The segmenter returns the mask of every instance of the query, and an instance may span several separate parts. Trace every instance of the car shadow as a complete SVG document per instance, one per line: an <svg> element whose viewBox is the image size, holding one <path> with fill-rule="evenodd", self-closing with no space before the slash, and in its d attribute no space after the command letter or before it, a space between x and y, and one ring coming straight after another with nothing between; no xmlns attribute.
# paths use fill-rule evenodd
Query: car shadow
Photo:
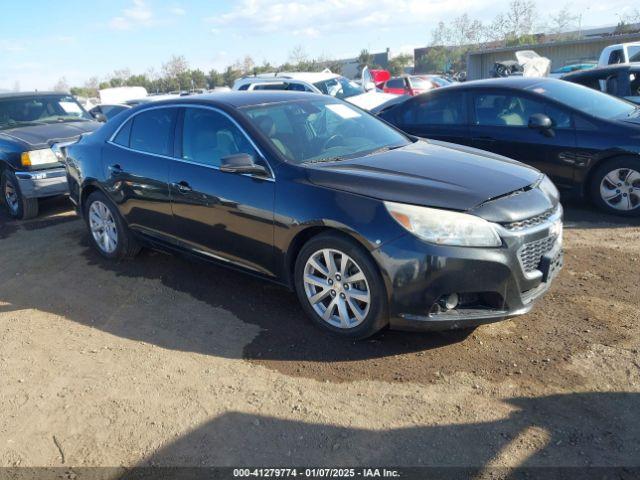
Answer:
<svg viewBox="0 0 640 480"><path fill-rule="evenodd" d="M592 206L587 200L567 199L563 199L562 202L564 209L564 227L567 229L588 229L619 228L636 227L640 226L640 217L631 218L605 213Z"/></svg>
<svg viewBox="0 0 640 480"><path fill-rule="evenodd" d="M118 336L154 344L169 349L256 361L289 374L341 381L356 378L377 378L393 381L432 381L434 377L451 371L453 367L447 353L452 345L459 345L454 354L468 356L470 331L419 333L384 331L370 339L356 342L335 337L312 324L299 306L296 296L285 288L217 265L145 250L132 261L116 262L106 260L91 248L81 221L75 215L57 215L69 205L63 202L54 204L52 215L19 224L25 230L47 229L53 225L62 226L61 235L66 238L69 252L56 251L50 255L54 262L48 272L49 280L58 286L46 300L28 290L16 288L0 310L34 308L53 312L94 328L98 328ZM137 284L150 285L143 280L158 282L168 289L164 293L179 292L189 296L178 310L174 310L171 302L146 289L143 298L130 298L127 302L119 302L117 295L128 296ZM434 354L424 357L419 372L406 372L407 364L401 356L407 354L420 355L428 350ZM511 374L505 364L484 368L494 376ZM76 255L74 245L78 245L86 264L68 258ZM524 370L521 375L539 375L541 366ZM486 362L495 361L495 353L479 352ZM110 288L100 294L100 282L111 282ZM196 309L189 299L203 302L207 307ZM106 275L91 274L94 267L110 274ZM76 269L72 275L61 269L62 265ZM57 224L76 221L78 228ZM45 247L55 249L57 244L53 238ZM382 358L390 359L386 362L366 361ZM21 268L28 269L31 264L26 262ZM124 310L118 310L121 304L127 303ZM258 327L245 328L242 323ZM132 279L121 282L117 279Z"/></svg>
<svg viewBox="0 0 640 480"><path fill-rule="evenodd" d="M243 348L242 358L265 360L271 359L292 361L299 360L329 362L362 360L379 357L384 357L438 348L462 341L470 334L471 330L462 330L419 334L384 330L366 341L356 341L342 338L326 332L313 324L302 310L294 293L282 286L207 262L195 260L186 255L170 255L144 249L133 261L113 262L105 259L89 246L86 235L82 241L86 248L83 254L89 264L115 273L117 277L142 278L159 281L169 289L185 293L215 309L225 310L244 323L259 326L259 334ZM204 342L196 341L191 348L207 354L219 354L210 339ZM194 330L216 335L214 323L207 326L199 325ZM160 345L174 349L177 345L166 344L172 341L165 335ZM150 342L155 341L145 336L141 329L138 339Z"/></svg>
<svg viewBox="0 0 640 480"><path fill-rule="evenodd" d="M24 221L15 220L10 217L3 205L0 206L0 239L7 238L19 229L32 230L36 230L76 220L77 216L69 214L73 211L73 205L67 197L63 196L58 196L39 200L39 213L37 217L33 219Z"/></svg>
<svg viewBox="0 0 640 480"><path fill-rule="evenodd" d="M187 466L195 467L210 466L428 466L445 468L439 476L437 471L422 471L431 478L479 478L472 474L485 474L480 478L526 478L521 475L527 471L527 478L597 478L634 478L629 470L629 477L603 476L606 470L589 471L588 467L615 467L640 468L640 431L637 427L640 417L640 394L628 392L599 392L562 394L540 397L520 397L503 400L511 409L510 413L495 420L464 422L462 415L460 422L378 430L299 421L238 412L225 413L163 446L139 463L138 467ZM559 476L551 468L572 467ZM141 471L134 468L125 478L135 478ZM462 469L472 469L467 475L460 475ZM504 469L505 464L516 468L512 470Z"/></svg>

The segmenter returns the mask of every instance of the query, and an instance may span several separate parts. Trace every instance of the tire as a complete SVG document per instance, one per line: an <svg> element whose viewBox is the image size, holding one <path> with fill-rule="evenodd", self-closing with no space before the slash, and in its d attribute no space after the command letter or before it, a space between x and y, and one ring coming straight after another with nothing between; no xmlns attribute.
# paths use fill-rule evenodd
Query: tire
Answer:
<svg viewBox="0 0 640 480"><path fill-rule="evenodd" d="M141 249L138 243L116 208L103 192L95 191L89 195L84 206L84 217L90 240L94 248L104 257L110 259L121 259L134 257Z"/></svg>
<svg viewBox="0 0 640 480"><path fill-rule="evenodd" d="M608 213L628 217L635 217L640 216L640 159L631 157L620 157L606 162L596 168L589 186L591 200L602 210Z"/></svg>
<svg viewBox="0 0 640 480"><path fill-rule="evenodd" d="M300 251L296 260L294 275L295 289L299 300L307 315L320 327L339 336L356 339L366 338L376 333L388 324L387 293L378 268L366 250L355 241L336 233L323 233L309 240ZM327 256L334 261L335 268L327 269ZM346 258L346 268L341 269L342 258ZM304 281L313 276L313 282ZM351 282L344 281L349 278L355 279Z"/></svg>
<svg viewBox="0 0 640 480"><path fill-rule="evenodd" d="M25 198L22 194L18 181L14 173L8 170L4 170L0 178L0 189L2 200L8 212L11 217L20 220L26 220L37 216L39 206L37 198Z"/></svg>

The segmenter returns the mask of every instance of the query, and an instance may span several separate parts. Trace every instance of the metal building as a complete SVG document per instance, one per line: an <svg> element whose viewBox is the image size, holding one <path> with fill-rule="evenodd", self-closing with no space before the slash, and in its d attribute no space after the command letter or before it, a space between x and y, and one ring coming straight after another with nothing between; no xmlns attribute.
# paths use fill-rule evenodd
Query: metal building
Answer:
<svg viewBox="0 0 640 480"><path fill-rule="evenodd" d="M551 70L575 63L582 63L586 61L597 61L602 50L607 46L620 43L640 41L640 33L631 34L586 38L576 40L558 41L511 47L481 50L470 52L467 57L467 80L489 78L495 62L510 60L516 60L515 52L521 50L532 50L539 54L550 59L552 63Z"/></svg>

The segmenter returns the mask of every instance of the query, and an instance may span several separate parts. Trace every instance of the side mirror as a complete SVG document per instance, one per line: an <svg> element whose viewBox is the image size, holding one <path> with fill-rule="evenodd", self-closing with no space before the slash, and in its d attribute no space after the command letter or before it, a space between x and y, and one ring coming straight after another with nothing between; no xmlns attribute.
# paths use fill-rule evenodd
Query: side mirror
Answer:
<svg viewBox="0 0 640 480"><path fill-rule="evenodd" d="M221 158L220 170L227 173L246 174L251 174L263 176L268 176L268 173L265 167L261 165L257 165L251 155L244 153L236 154L226 156Z"/></svg>
<svg viewBox="0 0 640 480"><path fill-rule="evenodd" d="M103 123L107 122L107 117L102 113L94 113L93 115L96 121Z"/></svg>
<svg viewBox="0 0 640 480"><path fill-rule="evenodd" d="M554 134L553 129L552 131L553 125L552 120L548 116L544 114L537 113L532 115L529 119L529 123L528 124L529 128L537 130L547 136L553 136Z"/></svg>

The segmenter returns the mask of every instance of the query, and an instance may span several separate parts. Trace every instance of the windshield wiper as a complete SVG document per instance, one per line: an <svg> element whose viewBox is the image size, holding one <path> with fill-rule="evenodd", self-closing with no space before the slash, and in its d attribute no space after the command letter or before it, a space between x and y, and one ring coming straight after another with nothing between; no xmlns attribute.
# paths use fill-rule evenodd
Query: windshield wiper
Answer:
<svg viewBox="0 0 640 480"><path fill-rule="evenodd" d="M360 152L341 156L329 157L327 158L313 159L302 162L302 164L309 164L331 162L346 160L360 157L364 157L404 147L406 145L393 145L391 146L386 146L364 153Z"/></svg>
<svg viewBox="0 0 640 480"><path fill-rule="evenodd" d="M362 156L369 156L388 151L394 150L400 148L401 148L405 145L395 145L391 146L385 146L374 150L369 152Z"/></svg>
<svg viewBox="0 0 640 480"><path fill-rule="evenodd" d="M302 162L302 164L311 164L320 163L333 162L338 161L345 160L348 158L345 156L336 156L334 157L323 158L317 159L313 159Z"/></svg>

